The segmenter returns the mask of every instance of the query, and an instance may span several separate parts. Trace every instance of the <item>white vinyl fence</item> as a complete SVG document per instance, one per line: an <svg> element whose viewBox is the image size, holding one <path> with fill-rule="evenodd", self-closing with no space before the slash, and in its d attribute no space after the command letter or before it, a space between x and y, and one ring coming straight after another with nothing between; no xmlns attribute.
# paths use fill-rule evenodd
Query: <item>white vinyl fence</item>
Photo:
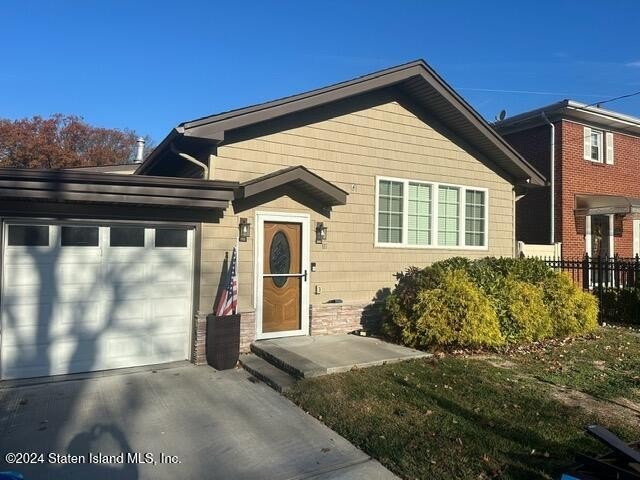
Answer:
<svg viewBox="0 0 640 480"><path fill-rule="evenodd" d="M550 258L557 259L561 258L561 243L549 244L527 244L518 240L517 247L517 256L544 258Z"/></svg>

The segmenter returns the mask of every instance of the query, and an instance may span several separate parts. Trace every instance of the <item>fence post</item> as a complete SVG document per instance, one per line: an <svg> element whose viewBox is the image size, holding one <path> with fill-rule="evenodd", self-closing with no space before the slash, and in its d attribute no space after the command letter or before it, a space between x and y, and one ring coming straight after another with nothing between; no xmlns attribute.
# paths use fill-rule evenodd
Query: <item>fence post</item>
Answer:
<svg viewBox="0 0 640 480"><path fill-rule="evenodd" d="M584 290L588 291L589 289L589 255L585 253L582 264L582 276L583 290Z"/></svg>

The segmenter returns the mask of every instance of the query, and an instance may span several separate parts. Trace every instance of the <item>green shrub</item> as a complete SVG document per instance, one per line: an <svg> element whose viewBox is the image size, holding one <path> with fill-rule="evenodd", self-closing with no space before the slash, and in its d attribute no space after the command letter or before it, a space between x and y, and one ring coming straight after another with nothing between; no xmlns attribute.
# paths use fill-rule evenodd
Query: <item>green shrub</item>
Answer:
<svg viewBox="0 0 640 480"><path fill-rule="evenodd" d="M403 330L413 328L410 326L416 322L410 319L413 306L415 305L418 292L423 290L436 288L440 283L443 271L429 267L422 269L414 267L410 267L407 271L396 274L398 282L392 293L387 298L385 302L385 311L383 314L381 330L386 335L392 339L397 341L401 340Z"/></svg>
<svg viewBox="0 0 640 480"><path fill-rule="evenodd" d="M546 305L553 323L553 336L560 337L586 333L595 329L598 324L598 301L591 293L583 291L574 283L569 275L565 273L557 273L547 279L543 285L544 296Z"/></svg>
<svg viewBox="0 0 640 480"><path fill-rule="evenodd" d="M551 337L583 334L597 327L598 307L595 297L576 286L568 275L555 272L541 260L528 258L498 258L488 257L473 261L463 257L453 257L423 269L413 267L396 275L398 283L386 300L382 326L382 331L394 340L403 342L411 346L422 348L433 345L477 347L536 341ZM607 293L615 316L636 314L640 312L640 289L627 292ZM627 303L621 303L622 296Z"/></svg>
<svg viewBox="0 0 640 480"><path fill-rule="evenodd" d="M635 288L613 289L607 289L603 290L601 298L602 298L603 320L608 323L640 323L640 288L636 287Z"/></svg>
<svg viewBox="0 0 640 480"><path fill-rule="evenodd" d="M484 347L497 346L504 343L496 314L489 301L479 288L473 284L468 275L462 270L454 270L443 273L439 287L432 289L424 289L419 292L413 310L414 323L403 330L402 339L408 345L422 348L432 345L467 347Z"/></svg>
<svg viewBox="0 0 640 480"><path fill-rule="evenodd" d="M539 285L520 280L510 274L503 283L503 288L497 293L494 305L498 305L500 326L501 332L508 343L520 343L538 341L551 337L553 333L552 321L544 301L543 289Z"/></svg>
<svg viewBox="0 0 640 480"><path fill-rule="evenodd" d="M537 284L541 284L548 278L554 275L553 271L546 265L544 261L536 258L524 258L486 257L475 261L471 261L464 257L454 257L432 264L433 269L447 271L460 268L465 270L474 283L478 286L488 295L496 298L504 288L505 279L510 276L517 280Z"/></svg>

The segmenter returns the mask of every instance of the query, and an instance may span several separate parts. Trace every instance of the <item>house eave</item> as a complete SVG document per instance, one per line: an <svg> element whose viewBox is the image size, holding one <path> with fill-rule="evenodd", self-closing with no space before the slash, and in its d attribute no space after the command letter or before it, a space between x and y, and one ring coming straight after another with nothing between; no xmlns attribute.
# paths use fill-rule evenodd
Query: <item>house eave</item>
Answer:
<svg viewBox="0 0 640 480"><path fill-rule="evenodd" d="M512 148L498 133L423 60L417 60L409 63L308 92L261 104L205 117L182 123L163 141L136 173L143 174L150 172L150 167L163 152L168 152L171 141L178 137L207 140L214 146L224 143L229 137L228 133L276 120L374 92L388 91L392 89L401 91L428 109L443 123L451 126L452 130L497 165L498 169L507 173L509 179L513 184L529 181L534 184L544 185L545 178Z"/></svg>
<svg viewBox="0 0 640 480"><path fill-rule="evenodd" d="M204 180L128 175L116 175L109 173L71 171L67 170L26 170L1 168L0 173L0 203L15 202L24 207L19 209L23 213L36 210L43 205L55 204L65 206L71 216L80 205L101 206L119 210L147 208L181 210L190 218L194 218L194 212L201 212L203 220L210 217L213 211L219 218L233 199L238 182L215 182Z"/></svg>

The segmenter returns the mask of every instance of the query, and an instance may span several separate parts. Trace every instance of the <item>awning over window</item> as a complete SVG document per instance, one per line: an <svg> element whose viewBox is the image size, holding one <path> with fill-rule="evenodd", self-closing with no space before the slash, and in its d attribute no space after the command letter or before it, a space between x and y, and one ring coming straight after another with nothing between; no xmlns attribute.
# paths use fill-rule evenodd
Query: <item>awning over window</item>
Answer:
<svg viewBox="0 0 640 480"><path fill-rule="evenodd" d="M626 216L631 215L636 216L640 219L640 198L620 195L590 195L583 194L575 196L575 216L581 216L598 215L617 214Z"/></svg>

